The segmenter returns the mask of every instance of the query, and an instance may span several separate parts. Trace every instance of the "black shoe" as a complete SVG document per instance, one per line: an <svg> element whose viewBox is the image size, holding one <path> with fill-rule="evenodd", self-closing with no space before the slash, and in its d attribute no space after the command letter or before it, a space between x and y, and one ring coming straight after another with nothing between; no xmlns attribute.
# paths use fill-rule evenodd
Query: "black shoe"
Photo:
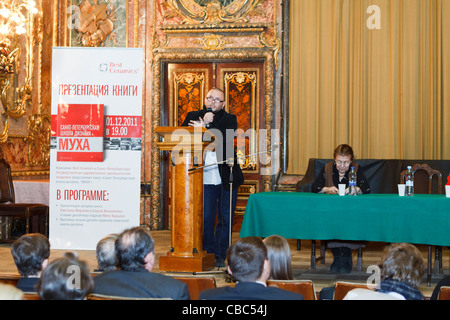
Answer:
<svg viewBox="0 0 450 320"><path fill-rule="evenodd" d="M351 273L353 264L352 263L352 250L349 248L344 247L343 249L342 247L342 265L341 263L340 273L344 274L349 273Z"/></svg>
<svg viewBox="0 0 450 320"><path fill-rule="evenodd" d="M340 270L340 273L343 274L351 273L352 269L352 261L351 257L342 257L342 262Z"/></svg>
<svg viewBox="0 0 450 320"><path fill-rule="evenodd" d="M220 267L224 267L226 266L224 260L218 257L215 257L215 267L222 268Z"/></svg>

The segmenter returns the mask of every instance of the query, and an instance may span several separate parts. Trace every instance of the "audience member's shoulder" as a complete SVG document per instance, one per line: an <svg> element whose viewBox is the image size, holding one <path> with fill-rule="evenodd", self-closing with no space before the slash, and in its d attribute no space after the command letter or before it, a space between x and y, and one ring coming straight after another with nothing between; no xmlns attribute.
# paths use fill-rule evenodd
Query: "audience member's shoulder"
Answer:
<svg viewBox="0 0 450 320"><path fill-rule="evenodd" d="M219 300L228 299L230 298L225 298L228 296L228 292L233 289L232 288L228 286L224 286L226 287L222 287L207 289L202 291L199 296L199 300Z"/></svg>
<svg viewBox="0 0 450 320"><path fill-rule="evenodd" d="M401 295L395 292L386 293L362 288L358 288L350 291L347 294L344 298L344 300L405 300L405 298Z"/></svg>

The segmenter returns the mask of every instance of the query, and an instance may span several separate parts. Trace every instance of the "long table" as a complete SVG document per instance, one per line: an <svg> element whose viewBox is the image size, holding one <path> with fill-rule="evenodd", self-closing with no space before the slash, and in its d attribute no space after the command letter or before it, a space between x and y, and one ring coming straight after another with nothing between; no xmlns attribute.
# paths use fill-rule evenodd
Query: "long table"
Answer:
<svg viewBox="0 0 450 320"><path fill-rule="evenodd" d="M450 246L450 199L442 195L427 195L417 194L412 197L400 197L395 194L377 194L359 195L355 197L309 193L279 192L267 192L254 194L249 197L240 232L240 237L256 236L261 237L267 237L274 234L280 235L288 239L335 240L350 240L392 242L406 242L416 244L425 244L431 246ZM429 253L428 277L431 277Z"/></svg>

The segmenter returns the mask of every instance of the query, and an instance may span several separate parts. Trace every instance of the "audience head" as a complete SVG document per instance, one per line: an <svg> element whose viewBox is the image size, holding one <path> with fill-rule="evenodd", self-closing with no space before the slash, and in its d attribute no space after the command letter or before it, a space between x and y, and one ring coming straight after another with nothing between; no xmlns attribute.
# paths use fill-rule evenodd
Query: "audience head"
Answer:
<svg viewBox="0 0 450 320"><path fill-rule="evenodd" d="M407 243L399 243L395 244L392 244L386 247L383 251L381 264L381 279L391 279L404 282L416 288L419 288L423 277L425 273L425 266L422 254L420 252L415 246Z"/></svg>
<svg viewBox="0 0 450 320"><path fill-rule="evenodd" d="M286 239L280 236L276 235L272 235L264 239L263 241L267 248L268 256L268 261L269 259L271 269L270 274L270 279L275 280L292 280L293 278L292 272L291 255L290 248L288 243Z"/></svg>
<svg viewBox="0 0 450 320"><path fill-rule="evenodd" d="M270 265L267 253L267 249L262 240L256 237L247 237L239 240L232 246L228 250L227 254L228 268L229 273L238 281L245 282L253 282L258 281L265 282L270 276Z"/></svg>
<svg viewBox="0 0 450 320"><path fill-rule="evenodd" d="M0 283L0 300L23 300L23 292L19 289L14 286L13 285Z"/></svg>
<svg viewBox="0 0 450 320"><path fill-rule="evenodd" d="M87 266L84 262L79 260L75 254L71 253L66 253L63 257L52 261L43 271L37 285L37 291L43 300L81 300L87 297L94 287L94 283Z"/></svg>
<svg viewBox="0 0 450 320"><path fill-rule="evenodd" d="M47 266L50 253L50 244L48 238L43 235L38 233L28 234L23 235L12 244L11 251L16 266L19 272L22 277L39 276L42 270Z"/></svg>
<svg viewBox="0 0 450 320"><path fill-rule="evenodd" d="M155 246L154 241L149 231L148 231L142 227L135 227L126 230L120 234L115 244L115 250L119 267L123 270L134 271L141 269L145 269L151 272L153 268L155 260Z"/></svg>
<svg viewBox="0 0 450 320"><path fill-rule="evenodd" d="M115 252L115 242L119 235L115 233L114 234L110 234L101 239L98 243L96 247L96 256L98 264L98 270L104 271L115 270L117 265L117 260Z"/></svg>

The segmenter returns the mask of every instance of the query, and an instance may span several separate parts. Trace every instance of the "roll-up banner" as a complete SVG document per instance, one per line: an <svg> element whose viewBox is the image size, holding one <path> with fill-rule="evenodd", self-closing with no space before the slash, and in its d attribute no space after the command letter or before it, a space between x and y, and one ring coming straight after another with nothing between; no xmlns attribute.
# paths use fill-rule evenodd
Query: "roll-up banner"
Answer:
<svg viewBox="0 0 450 320"><path fill-rule="evenodd" d="M143 50L139 48L70 48L54 47L53 52L52 63L52 103L51 107L52 127L50 158L50 208L49 235L52 249L66 249L95 250L98 240L111 233L118 233L127 228L139 225L140 217L141 126L143 71Z"/></svg>

